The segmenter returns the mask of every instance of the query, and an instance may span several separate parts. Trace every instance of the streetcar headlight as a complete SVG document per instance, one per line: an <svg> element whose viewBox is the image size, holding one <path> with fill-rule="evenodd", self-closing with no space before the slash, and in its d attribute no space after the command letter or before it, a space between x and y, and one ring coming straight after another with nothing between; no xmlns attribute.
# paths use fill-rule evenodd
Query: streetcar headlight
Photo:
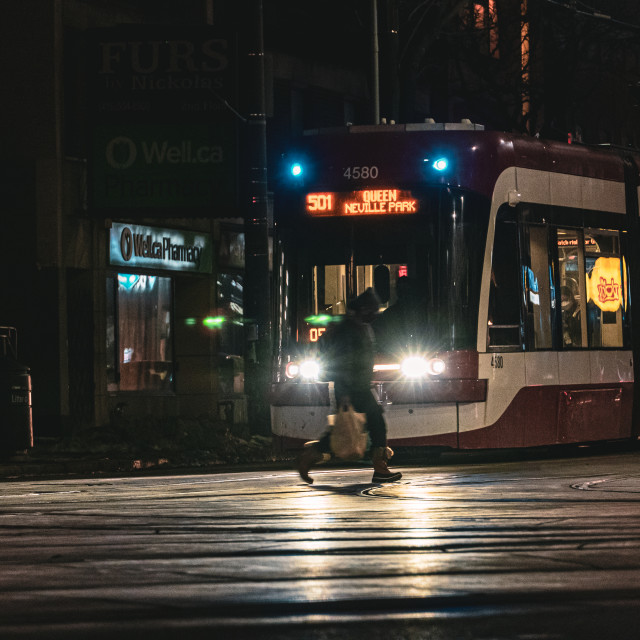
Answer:
<svg viewBox="0 0 640 640"><path fill-rule="evenodd" d="M290 379L294 379L300 375L300 365L296 362L288 362L285 368L285 375Z"/></svg>
<svg viewBox="0 0 640 640"><path fill-rule="evenodd" d="M433 358L428 361L429 369L429 373L432 375L439 375L444 372L446 367L445 363L442 359L438 358Z"/></svg>
<svg viewBox="0 0 640 640"><path fill-rule="evenodd" d="M293 361L286 364L285 371L286 377L290 379L301 378L305 380L318 380L320 375L320 364L315 360L310 359L301 362Z"/></svg>
<svg viewBox="0 0 640 640"><path fill-rule="evenodd" d="M413 356L404 359L401 364L401 370L404 376L411 378L423 377L429 370L428 363L424 358L417 356Z"/></svg>
<svg viewBox="0 0 640 640"><path fill-rule="evenodd" d="M440 375L445 371L446 365L442 359L436 358L427 359L419 356L412 356L404 359L401 365L401 370L404 376L408 378L419 378L428 375L436 376Z"/></svg>
<svg viewBox="0 0 640 640"><path fill-rule="evenodd" d="M306 380L318 380L320 373L320 366L318 362L314 360L307 360L300 364L300 376Z"/></svg>

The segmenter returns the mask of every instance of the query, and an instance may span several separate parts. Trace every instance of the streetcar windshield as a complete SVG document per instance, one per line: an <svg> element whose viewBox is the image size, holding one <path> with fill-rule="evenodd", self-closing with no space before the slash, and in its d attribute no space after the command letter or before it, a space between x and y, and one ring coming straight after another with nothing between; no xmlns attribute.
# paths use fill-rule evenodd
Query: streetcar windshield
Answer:
<svg viewBox="0 0 640 640"><path fill-rule="evenodd" d="M417 347L439 350L475 348L476 342L479 294L488 219L489 203L480 196L446 188L427 190L421 196L420 214L393 218L362 218L312 220L306 233L307 241L300 253L308 265L303 270L308 284L308 307L302 309L302 342L315 342L329 324L347 312L348 302L372 286L381 300L380 313L373 325L379 350L390 353Z"/></svg>

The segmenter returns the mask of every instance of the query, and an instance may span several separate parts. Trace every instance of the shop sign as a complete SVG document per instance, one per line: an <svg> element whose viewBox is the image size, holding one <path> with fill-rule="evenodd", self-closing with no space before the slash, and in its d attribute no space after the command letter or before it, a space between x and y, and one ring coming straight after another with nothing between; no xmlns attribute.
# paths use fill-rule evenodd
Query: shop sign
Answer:
<svg viewBox="0 0 640 640"><path fill-rule="evenodd" d="M87 64L89 71L88 110L90 114L89 198L92 211L111 217L235 217L238 204L238 176L237 147L238 115L231 106L237 103L237 67L235 38L222 23L217 27L186 27L178 25L125 25L112 28L87 30Z"/></svg>
<svg viewBox="0 0 640 640"><path fill-rule="evenodd" d="M190 231L165 229L124 223L113 223L110 230L109 261L111 265L132 268L144 268L201 273L212 273L212 243L209 235Z"/></svg>
<svg viewBox="0 0 640 640"><path fill-rule="evenodd" d="M235 204L236 150L237 146L232 127L212 123L183 125L100 125L95 128L91 176L93 204L96 209L129 209L152 208L156 211L186 209L194 216L194 209L208 210L211 217L217 209L220 215Z"/></svg>
<svg viewBox="0 0 640 640"><path fill-rule="evenodd" d="M229 110L224 101L235 103L237 78L235 44L229 29L208 26L154 25L121 25L116 27L92 29L87 31L88 65L90 72L90 107L98 121L129 121L137 117L139 122L150 119L157 122L167 117L181 115L183 119L197 117L209 119Z"/></svg>

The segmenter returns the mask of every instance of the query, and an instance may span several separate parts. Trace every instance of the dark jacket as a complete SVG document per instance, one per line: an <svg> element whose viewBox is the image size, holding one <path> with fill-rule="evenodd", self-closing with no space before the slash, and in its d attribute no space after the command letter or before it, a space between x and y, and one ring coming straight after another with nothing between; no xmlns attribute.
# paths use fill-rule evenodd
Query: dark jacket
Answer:
<svg viewBox="0 0 640 640"><path fill-rule="evenodd" d="M333 324L321 337L319 343L319 350L322 361L326 379L333 381L337 387L355 392L369 390L373 374L374 352L373 332L370 326L361 322L357 318L347 315L341 322Z"/></svg>

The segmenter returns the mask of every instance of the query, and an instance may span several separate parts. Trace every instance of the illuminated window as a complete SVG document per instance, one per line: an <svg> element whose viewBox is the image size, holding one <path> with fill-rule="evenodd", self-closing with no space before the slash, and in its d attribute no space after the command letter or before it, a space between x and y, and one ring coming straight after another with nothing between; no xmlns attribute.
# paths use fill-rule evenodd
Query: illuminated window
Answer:
<svg viewBox="0 0 640 640"><path fill-rule="evenodd" d="M500 57L499 50L498 14L496 4L496 0L483 0L474 2L468 10L466 22L468 26L473 28L481 37L483 53L487 53L486 47L488 46L488 54L497 59Z"/></svg>
<svg viewBox="0 0 640 640"><path fill-rule="evenodd" d="M530 111L530 41L527 0L521 0L521 70L522 92L521 98L522 104L522 115L527 125L528 130L530 127L528 119Z"/></svg>
<svg viewBox="0 0 640 640"><path fill-rule="evenodd" d="M619 236L617 232L585 229L584 246L586 272L585 277L588 341L590 348L623 346L624 338L623 326L627 300L627 289L626 266L621 256Z"/></svg>
<svg viewBox="0 0 640 640"><path fill-rule="evenodd" d="M219 273L217 279L217 305L226 320L221 327L219 333L219 350L225 354L239 357L243 355L243 329L242 325L244 297L244 289L243 276L238 273Z"/></svg>
<svg viewBox="0 0 640 640"><path fill-rule="evenodd" d="M315 314L343 315L346 311L346 265L326 265L314 267L313 273L314 291L314 299L313 308Z"/></svg>
<svg viewBox="0 0 640 640"><path fill-rule="evenodd" d="M552 347L552 289L553 283L549 260L548 231L547 227L530 225L526 230L526 247L529 252L522 269L522 274L527 314L527 327L529 334L527 338L527 344L529 348L540 349L548 349Z"/></svg>
<svg viewBox="0 0 640 640"><path fill-rule="evenodd" d="M172 279L155 276L134 274L118 274L117 278L108 280L109 310L107 321L107 338L108 368L108 391L171 391L173 386L172 313Z"/></svg>
<svg viewBox="0 0 640 640"><path fill-rule="evenodd" d="M558 297L561 308L563 348L589 347L595 348L624 346L624 325L627 297L626 265L621 256L619 234L613 231L582 229L558 229L558 245L560 288Z"/></svg>
<svg viewBox="0 0 640 640"><path fill-rule="evenodd" d="M313 309L316 316L325 314L329 316L342 315L346 313L347 305L347 288L346 283L347 265L325 265L315 267L313 272L314 292ZM353 293L354 299L368 288L375 288L375 270L378 265L356 265L355 270L355 289ZM392 304L396 298L396 283L401 274L407 277L407 265L392 264L384 265L390 273L390 299ZM381 309L387 305L384 300Z"/></svg>
<svg viewBox="0 0 640 640"><path fill-rule="evenodd" d="M572 229L558 229L557 234L559 269L559 279L560 287L556 302L559 306L561 319L562 335L562 345L564 349L587 347L586 314L586 299L585 295L583 235L582 230Z"/></svg>

